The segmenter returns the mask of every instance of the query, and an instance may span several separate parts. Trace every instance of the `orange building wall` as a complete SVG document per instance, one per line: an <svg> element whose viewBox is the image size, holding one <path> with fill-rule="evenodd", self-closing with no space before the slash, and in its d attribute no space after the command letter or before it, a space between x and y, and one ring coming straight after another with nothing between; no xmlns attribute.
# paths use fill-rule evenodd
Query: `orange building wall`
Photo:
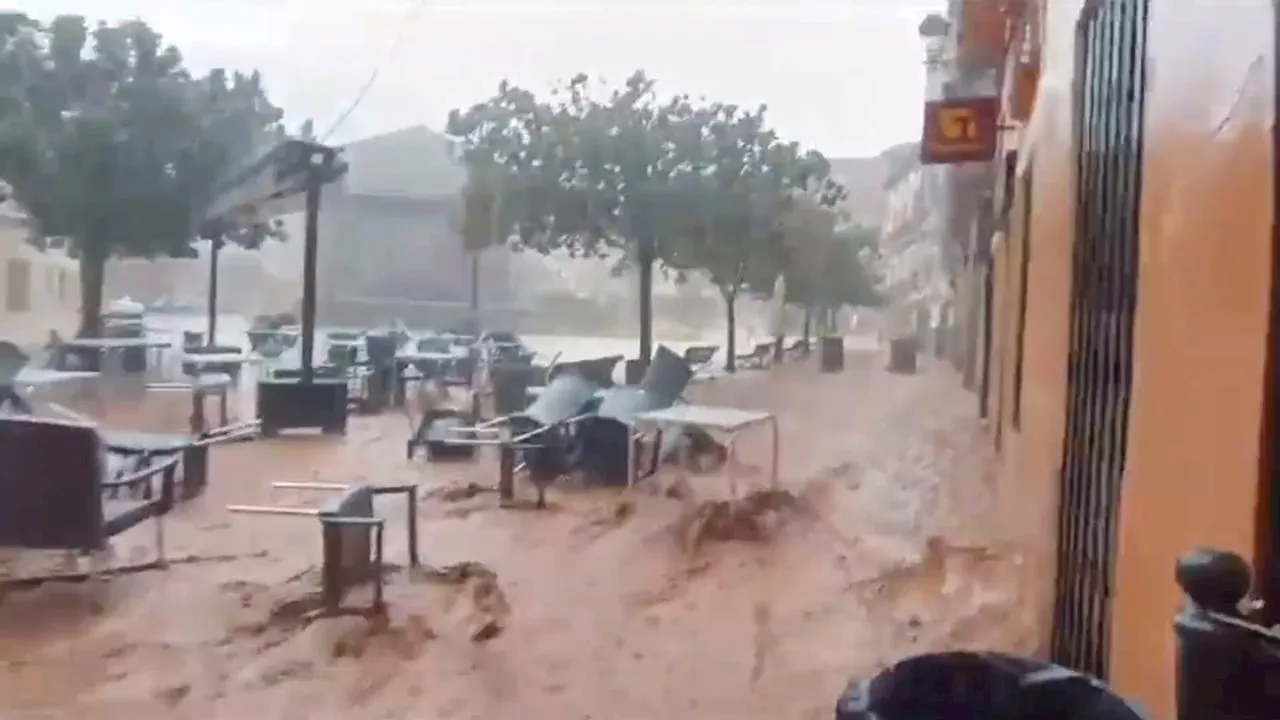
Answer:
<svg viewBox="0 0 1280 720"><path fill-rule="evenodd" d="M1006 356L1011 356L1018 301L1017 287L1024 227L1030 228L1031 258L1027 271L1027 320L1024 333L1021 430L1012 428L1013 362L1004 363L1005 371L995 375L989 389L990 419L1001 422L1001 468L998 496L1009 541L1028 554L1026 561L1043 570L1044 583L1028 590L1023 604L1041 630L1037 648L1041 655L1048 655L1053 612L1060 463L1065 422L1065 388L1070 298L1071 245L1074 225L1074 156L1071 146L1073 116L1074 26L1081 4L1078 0L1052 1L1046 11L1046 37L1034 109L1019 142L1019 192L1028 167L1035 166L1031 178L1034 203L1031 220L1025 225L1016 216L1010 224L1010 236L992 253L1000 286L995 292L994 325L1003 332L993 338L993 365L1002 345L1010 349ZM1011 202L1016 215L1023 201L1017 193Z"/></svg>
<svg viewBox="0 0 1280 720"><path fill-rule="evenodd" d="M1111 682L1121 692L1144 703L1157 717L1173 717L1173 642L1171 622L1181 599L1171 577L1176 556L1195 546L1219 546L1253 556L1260 472L1260 448L1271 269L1272 192L1270 125L1273 119L1273 9L1269 0L1237 0L1231 3L1152 2L1148 43L1149 66L1134 369L1127 464L1120 516L1112 627ZM1034 166L1021 432L1008 427L1012 362L992 388L993 415L1004 386L1001 499L1011 534L1051 579L1055 560L1059 474L1065 421L1071 252L1074 224L1073 80L1076 27L1082 0L1050 0L1046 7L1042 73L1034 110L1020 144L1022 170ZM1053 604L1053 585L1047 582L1026 600L1042 623L1041 651L1047 651ZM996 256L1003 285L996 297L1015 296L1017 244ZM1000 302L998 327L1012 328L1017 302Z"/></svg>
<svg viewBox="0 0 1280 720"><path fill-rule="evenodd" d="M1229 3L1152 2L1148 39L1151 74L1146 99L1146 144L1140 244L1138 313L1135 328L1136 370L1126 475L1122 501L1117 594L1113 624L1113 683L1146 703L1158 716L1172 717L1173 638L1168 625L1181 599L1171 577L1175 557L1193 546L1217 546L1253 556L1272 262L1272 154L1270 128L1273 116L1273 6L1269 0L1235 0Z"/></svg>

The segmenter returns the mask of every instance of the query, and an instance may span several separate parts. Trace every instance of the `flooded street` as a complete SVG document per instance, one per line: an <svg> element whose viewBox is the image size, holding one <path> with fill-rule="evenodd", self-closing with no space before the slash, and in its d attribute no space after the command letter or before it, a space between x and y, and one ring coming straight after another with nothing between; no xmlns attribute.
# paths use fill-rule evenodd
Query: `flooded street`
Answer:
<svg viewBox="0 0 1280 720"><path fill-rule="evenodd" d="M112 579L101 587L66 585L12 593L0 600L0 691L7 708L55 718L88 711L98 718L487 718L670 718L826 718L847 679L917 651L964 646L1031 651L1039 631L1023 604L1032 567L1001 535L994 475L975 417L975 398L944 368L909 377L888 375L878 352L856 351L842 374L817 374L816 359L707 382L689 391L692 401L768 410L777 415L781 432L781 485L789 494L759 495L726 505L732 472L743 497L767 485L769 440L764 429L748 430L739 442L739 462L707 475L670 467L628 493L555 487L547 511L499 509L496 496L442 490L496 482L496 458L437 464L403 458L410 420L402 414L353 419L347 438L287 437L215 449L209 492L169 516L169 570ZM304 621L320 557L319 525L313 518L229 514L226 505L256 503L316 507L328 498L324 491L271 489L277 481L417 483L421 559L435 569L475 561L497 576L400 572L388 580L389 617L374 624L354 618ZM390 561L406 563L402 499L385 499ZM145 559L152 530L145 525L117 543L118 561Z"/></svg>

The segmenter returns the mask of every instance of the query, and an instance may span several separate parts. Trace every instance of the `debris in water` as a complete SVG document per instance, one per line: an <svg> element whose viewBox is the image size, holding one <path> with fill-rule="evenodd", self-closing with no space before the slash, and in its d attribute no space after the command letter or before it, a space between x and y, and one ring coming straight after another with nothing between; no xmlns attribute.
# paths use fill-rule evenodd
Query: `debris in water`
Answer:
<svg viewBox="0 0 1280 720"><path fill-rule="evenodd" d="M495 638L503 632L510 615L510 606L494 571L482 563L473 561L466 561L425 571L424 576L427 580L457 586L462 590L457 599L467 601L469 606L465 611L464 623L468 628L471 639L476 642L483 642Z"/></svg>
<svg viewBox="0 0 1280 720"><path fill-rule="evenodd" d="M459 502L471 499L483 494L497 492L496 488L482 485L475 482L469 482L463 485L447 487L428 494L437 496L445 502Z"/></svg>
<svg viewBox="0 0 1280 720"><path fill-rule="evenodd" d="M792 493L779 489L755 491L742 498L730 500L705 501L693 507L692 511L682 514L675 527L683 550L687 553L696 553L706 542L728 542L732 541L761 542L769 539L779 522L781 514L798 511L800 503Z"/></svg>

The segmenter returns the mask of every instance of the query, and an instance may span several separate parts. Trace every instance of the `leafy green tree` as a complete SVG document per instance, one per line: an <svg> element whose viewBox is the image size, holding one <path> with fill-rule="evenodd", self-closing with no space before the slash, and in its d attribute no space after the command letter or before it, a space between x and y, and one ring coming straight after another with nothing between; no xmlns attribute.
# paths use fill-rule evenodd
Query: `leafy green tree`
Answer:
<svg viewBox="0 0 1280 720"><path fill-rule="evenodd" d="M512 213L501 220L511 231L494 233L495 242L510 235L517 246L547 254L561 249L572 256L614 256L621 264L637 266L640 286L640 358L647 362L652 350L652 285L654 268L671 255L673 223L687 176L686 157L697 152L702 139L694 105L683 95L659 99L652 79L637 71L618 88L604 89L584 74L577 75L544 99L504 82L493 97L468 109L450 112L446 132L461 142L464 161L471 166L496 163L507 171L504 198Z"/></svg>
<svg viewBox="0 0 1280 720"><path fill-rule="evenodd" d="M521 218L517 215L519 208L511 196L515 189L510 172L492 158L473 154L467 165L467 182L461 190L455 207L454 228L470 258L470 302L472 333L480 333L479 320L480 290L480 261L482 251L492 246L505 244L511 237L516 224Z"/></svg>
<svg viewBox="0 0 1280 720"><path fill-rule="evenodd" d="M216 70L198 79L185 70L180 52L141 20L92 26L81 16L62 15L45 24L18 12L0 13L0 173L34 221L41 236L67 236L81 263L81 335L99 334L104 268L112 256L191 256L191 244L197 237L253 247L282 232L278 223L238 218L205 218L217 182L231 168L283 136L282 112L266 98L260 77Z"/></svg>
<svg viewBox="0 0 1280 720"><path fill-rule="evenodd" d="M787 303L804 306L807 321L812 312L818 314L824 332L833 332L834 312L843 306L876 306L881 302L877 291L878 281L874 270L878 231L864 226L843 224L837 213L814 202L799 202L792 207L783 222L784 245L787 249L788 261L784 272L787 279ZM752 288L761 294L768 294L772 287L759 286Z"/></svg>
<svg viewBox="0 0 1280 720"><path fill-rule="evenodd" d="M750 112L733 105L716 104L695 113L694 123L701 134L700 143L684 147L686 172L677 184L685 188L679 193L681 226L666 259L668 266L705 273L717 287L725 303L727 332L726 371L735 370L736 302L743 288L771 286L787 264L788 256L782 225L792 206L801 199L823 208L843 199L844 189L829 177L830 164L819 152L801 152L797 143L783 143L767 125L764 106Z"/></svg>

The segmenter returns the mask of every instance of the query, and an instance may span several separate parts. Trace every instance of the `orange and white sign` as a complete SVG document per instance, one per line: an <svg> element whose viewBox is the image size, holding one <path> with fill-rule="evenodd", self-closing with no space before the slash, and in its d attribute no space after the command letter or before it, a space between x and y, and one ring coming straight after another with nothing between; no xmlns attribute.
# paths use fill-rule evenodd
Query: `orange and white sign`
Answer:
<svg viewBox="0 0 1280 720"><path fill-rule="evenodd" d="M926 164L951 164L990 161L995 155L999 126L999 100L995 97L971 97L926 102L921 150L921 163Z"/></svg>

